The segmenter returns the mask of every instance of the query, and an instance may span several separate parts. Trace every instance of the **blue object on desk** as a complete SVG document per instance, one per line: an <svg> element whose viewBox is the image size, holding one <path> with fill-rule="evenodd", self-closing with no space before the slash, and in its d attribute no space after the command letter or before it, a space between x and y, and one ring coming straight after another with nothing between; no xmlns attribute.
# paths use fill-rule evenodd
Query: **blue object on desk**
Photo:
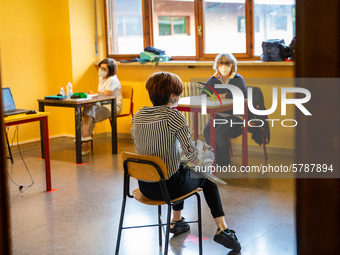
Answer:
<svg viewBox="0 0 340 255"><path fill-rule="evenodd" d="M67 96L63 96L60 94L56 95L48 96L45 96L45 100L63 100L67 98Z"/></svg>

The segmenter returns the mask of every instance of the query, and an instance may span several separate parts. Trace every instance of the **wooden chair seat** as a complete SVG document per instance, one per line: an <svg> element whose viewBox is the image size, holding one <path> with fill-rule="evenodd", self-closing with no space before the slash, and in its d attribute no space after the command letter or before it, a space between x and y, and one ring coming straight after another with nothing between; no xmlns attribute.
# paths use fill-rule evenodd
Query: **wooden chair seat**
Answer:
<svg viewBox="0 0 340 255"><path fill-rule="evenodd" d="M149 199L142 194L139 188L133 190L132 195L136 200L144 204L151 205L165 205L166 203L165 201ZM201 191L203 189L197 189L183 196L171 200L171 203L174 203L180 200L182 200L186 198L191 196L197 192Z"/></svg>

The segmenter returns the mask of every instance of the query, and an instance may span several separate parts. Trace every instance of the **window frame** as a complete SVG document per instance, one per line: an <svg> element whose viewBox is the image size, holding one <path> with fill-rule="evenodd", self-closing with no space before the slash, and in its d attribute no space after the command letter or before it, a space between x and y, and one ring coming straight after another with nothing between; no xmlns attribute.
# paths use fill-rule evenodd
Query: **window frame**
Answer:
<svg viewBox="0 0 340 255"><path fill-rule="evenodd" d="M172 56L171 60L192 60L205 61L214 60L218 53L212 54L208 54L204 53L204 15L203 0L194 0L195 20L189 22L195 22L196 33L195 31L196 52L196 56ZM254 4L253 0L245 0L245 9L246 31L246 53L233 53L238 60L260 60L260 56L254 56L254 8ZM153 0L142 0L143 26L143 34L144 48L148 46L154 46L153 33L154 35L153 26L153 16L152 12L153 8ZM108 22L107 7L107 0L104 1L105 34L105 38L107 57L113 58L117 60L131 60L140 55L138 54L109 54L108 33L109 35L107 20ZM197 32L201 29L201 33Z"/></svg>

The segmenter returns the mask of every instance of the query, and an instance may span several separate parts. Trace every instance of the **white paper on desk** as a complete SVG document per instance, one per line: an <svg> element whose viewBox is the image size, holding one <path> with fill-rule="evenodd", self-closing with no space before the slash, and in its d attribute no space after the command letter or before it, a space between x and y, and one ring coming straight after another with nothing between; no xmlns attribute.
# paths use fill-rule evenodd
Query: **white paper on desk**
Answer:
<svg viewBox="0 0 340 255"><path fill-rule="evenodd" d="M87 97L88 99L92 99L94 97L99 95L97 94L88 94Z"/></svg>

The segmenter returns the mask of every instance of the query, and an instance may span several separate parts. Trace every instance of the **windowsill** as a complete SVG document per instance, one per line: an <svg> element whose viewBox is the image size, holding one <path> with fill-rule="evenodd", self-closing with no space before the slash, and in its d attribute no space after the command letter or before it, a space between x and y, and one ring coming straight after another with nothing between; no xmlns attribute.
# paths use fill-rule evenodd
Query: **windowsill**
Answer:
<svg viewBox="0 0 340 255"><path fill-rule="evenodd" d="M278 66L286 67L290 66L294 66L294 62L293 61L289 61L285 62L286 61L278 62L264 62L259 60L257 61L238 61L237 65L240 66L253 66L253 67ZM168 61L166 62L160 62L156 65L161 66L188 66L186 67L212 66L214 62L215 61ZM124 66L132 65L133 66L140 66L144 65L148 66L152 66L156 63L152 62L147 62L144 64L142 64L138 62L122 63L119 61L117 61L117 65ZM94 65L96 66L100 63L98 62L94 62Z"/></svg>

